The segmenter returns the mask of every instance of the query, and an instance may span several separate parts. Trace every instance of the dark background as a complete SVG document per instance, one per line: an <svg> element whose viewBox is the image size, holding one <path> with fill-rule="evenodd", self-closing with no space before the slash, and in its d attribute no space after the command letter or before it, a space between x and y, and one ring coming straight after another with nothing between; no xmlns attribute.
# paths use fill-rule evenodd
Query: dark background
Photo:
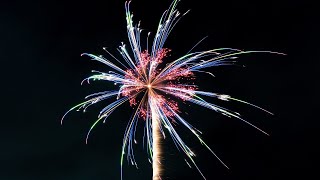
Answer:
<svg viewBox="0 0 320 180"><path fill-rule="evenodd" d="M204 140L232 169L227 170L186 131L178 127L180 134L197 154L196 161L207 179L264 179L297 178L308 179L315 174L318 139L318 118L316 114L316 73L319 56L315 54L319 51L319 19L316 15L315 6L307 1L272 0L266 1L227 1L183 0L177 8L182 12L192 9L190 13L182 19L167 41L166 47L172 48L172 59L185 54L198 41L205 36L210 36L195 50L204 50L223 47L229 47L250 50L269 50L289 54L285 56L264 54L254 54L242 56L238 62L247 68L236 67L216 68L211 69L217 78L201 77L200 89L229 94L261 106L276 114L271 116L258 110L239 103L211 101L242 113L246 119L269 133L271 136L266 136L238 120L225 117L206 109L181 105L182 111L187 111L189 115L182 114L189 122L202 131ZM120 179L120 158L122 138L132 108L126 105L115 112L110 118L108 123L98 125L91 135L89 144L85 146L85 136L97 113L104 103L90 109L88 113L73 112L66 119L64 126L60 126L60 117L72 106L82 101L85 95L102 90L113 88L113 84L97 83L80 86L80 81L89 75L92 69L104 71L108 68L79 55L84 52L99 54L105 54L101 47L108 47L110 51L117 55L116 49L121 42L127 42L124 6L124 0L80 1L1 1L0 12L1 92L1 131L0 180L85 180ZM142 27L154 33L161 14L170 4L171 0L151 1L133 0L131 8L135 22L142 20ZM202 179L195 169L189 169L169 138L165 143L164 165L166 170L163 179ZM152 170L140 140L136 148L139 171L124 163L125 179L151 179Z"/></svg>

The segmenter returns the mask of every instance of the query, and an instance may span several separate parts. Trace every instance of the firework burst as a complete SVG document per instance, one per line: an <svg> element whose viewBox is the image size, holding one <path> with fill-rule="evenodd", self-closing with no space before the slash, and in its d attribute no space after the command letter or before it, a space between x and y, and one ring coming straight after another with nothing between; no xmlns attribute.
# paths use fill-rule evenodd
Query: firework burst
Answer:
<svg viewBox="0 0 320 180"><path fill-rule="evenodd" d="M193 83L197 73L212 73L202 70L210 67L219 66L233 65L238 55L256 52L262 52L275 53L267 51L244 51L236 49L224 48L188 53L182 57L168 63L163 62L168 56L171 50L163 47L169 34L180 19L188 12L181 14L176 8L178 0L174 0L171 5L163 14L160 20L156 34L149 49L149 40L150 34L148 32L146 50L142 49L140 43L140 37L142 30L139 23L138 25L133 24L133 16L129 9L130 2L125 3L127 26L127 30L131 52L129 53L125 44L122 44L118 49L122 57L121 61L114 56L105 48L103 49L116 61L115 63L104 57L86 53L83 54L110 67L113 71L105 72L93 71L95 74L85 79L83 82L94 80L108 81L114 83L118 89L113 91L97 92L86 97L86 101L79 104L70 109L63 117L61 121L61 124L66 114L73 110L85 110L90 106L107 99L112 98L116 98L116 100L102 109L99 114L98 119L94 122L89 131L86 138L86 143L93 128L100 122L105 122L111 113L122 104L127 103L134 107L133 115L128 124L124 134L121 158L121 180L122 178L122 166L125 154L131 164L137 166L134 155L133 144L136 142L135 137L136 128L138 120L143 120L145 123L145 134L147 151L153 165L153 179L160 179L161 175L161 161L160 163L161 150L159 143L161 139L166 137L166 133L170 135L177 148L185 154L187 158L187 162L191 163L200 173L204 177L194 160L195 154L185 143L176 131L173 124L177 123L181 124L191 131L195 136L224 166L228 168L200 137L201 132L195 128L184 119L180 115L178 103L182 101L198 105L213 110L226 116L236 118L257 129L267 135L267 133L242 118L239 113L230 110L212 103L208 102L203 98L204 96L217 98L223 101L238 101L253 106L271 114L271 113L257 106L227 95L202 91Z"/></svg>

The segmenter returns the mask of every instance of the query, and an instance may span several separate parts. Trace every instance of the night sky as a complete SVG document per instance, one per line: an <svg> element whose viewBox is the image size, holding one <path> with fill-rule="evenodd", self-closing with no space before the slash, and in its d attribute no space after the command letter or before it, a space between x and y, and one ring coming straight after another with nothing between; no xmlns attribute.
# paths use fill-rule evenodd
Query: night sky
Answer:
<svg viewBox="0 0 320 180"><path fill-rule="evenodd" d="M273 112L274 117L254 108L234 102L221 102L210 98L212 102L242 113L244 118L271 134L267 136L238 120L220 115L210 110L181 103L181 115L202 132L204 140L231 169L226 169L185 129L181 125L177 127L179 133L197 154L196 161L208 180L255 179L288 179L296 177L308 179L315 173L319 128L316 101L316 85L319 81L316 77L319 47L319 20L316 16L315 6L304 1L277 0L261 1L229 1L183 0L177 8L182 12L192 9L190 13L183 18L169 37L165 47L172 49L171 58L177 58L185 53L203 37L209 37L194 50L205 50L223 47L237 48L245 50L265 50L286 53L287 56L260 54L243 55L239 60L239 66L213 68L209 69L217 77L200 76L197 80L201 90L225 93L263 107ZM126 124L131 116L132 108L127 104L116 111L110 116L108 123L98 125L91 135L87 146L84 137L100 111L110 100L89 109L88 113L72 112L65 120L63 127L59 123L62 116L70 107L81 102L86 95L103 90L115 88L112 83L99 82L81 86L80 82L94 70L109 71L108 67L79 55L84 52L107 55L101 47L108 47L111 52L119 58L116 48L123 42L128 44L125 21L124 0L57 1L49 0L40 2L20 1L1 1L0 10L1 94L2 98L0 136L1 140L0 171L0 180L120 180L120 160L122 139ZM184 160L184 156L178 152L170 139L165 139L164 144L164 180L202 179L196 169L189 169ZM141 26L148 31L155 33L161 14L170 4L171 0L133 0L131 8L135 22L142 21ZM136 158L139 166L138 170L124 162L124 179L132 180L151 179L152 170L142 145L142 135L140 131L136 149ZM141 130L144 122L139 123Z"/></svg>

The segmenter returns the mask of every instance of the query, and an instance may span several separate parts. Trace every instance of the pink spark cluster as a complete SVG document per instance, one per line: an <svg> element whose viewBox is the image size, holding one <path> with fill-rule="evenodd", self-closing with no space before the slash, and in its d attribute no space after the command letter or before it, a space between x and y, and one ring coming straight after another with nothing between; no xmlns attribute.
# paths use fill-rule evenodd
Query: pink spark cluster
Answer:
<svg viewBox="0 0 320 180"><path fill-rule="evenodd" d="M193 94L187 93L196 90L196 86L189 84L191 79L194 79L194 73L187 68L177 68L171 71L164 76L161 76L161 68L158 67L162 65L164 59L169 56L170 49L164 48L157 51L155 57L152 58L150 54L146 51L144 51L139 54L140 58L140 62L135 69L130 69L126 70L126 72L123 85L124 87L121 92L121 96L129 97L129 102L131 106L136 106L138 103L138 101L145 101L140 108L139 116L144 120L150 111L147 110L148 103L144 98L138 100L137 95L141 92L146 91L147 95L146 97L152 98L157 105L163 112L167 117L171 117L175 115L171 111L179 112L178 102L170 99L160 93L170 94L181 100L184 100ZM184 80L185 84L181 82Z"/></svg>

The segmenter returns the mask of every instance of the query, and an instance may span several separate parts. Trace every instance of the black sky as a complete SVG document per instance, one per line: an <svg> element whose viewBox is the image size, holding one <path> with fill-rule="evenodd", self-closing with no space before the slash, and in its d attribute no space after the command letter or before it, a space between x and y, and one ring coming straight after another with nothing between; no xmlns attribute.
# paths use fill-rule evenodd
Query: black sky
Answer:
<svg viewBox="0 0 320 180"><path fill-rule="evenodd" d="M199 166L208 180L215 179L223 180L240 179L271 179L300 177L307 179L316 173L316 157L319 131L317 119L316 88L319 53L319 19L316 15L315 6L305 1L274 0L264 1L228 1L182 0L178 8L182 12L192 9L190 13L182 19L168 39L166 46L172 50L172 58L185 54L197 41L206 36L210 36L195 49L202 50L224 47L237 48L247 50L267 50L287 53L287 57L267 54L255 54L242 56L238 63L246 68L234 67L211 68L216 78L203 77L200 88L220 93L225 93L261 106L273 112L275 116L270 116L256 109L237 103L226 103L220 104L242 113L246 119L268 132L272 136L266 136L236 119L231 119L202 108L183 106L183 116L203 132L203 136L208 145L232 168L228 171L186 131L182 128L178 128L182 135L198 155L196 159ZM127 107L121 108L111 116L108 123L97 126L90 138L89 144L85 146L85 134L95 119L99 108L103 107L103 103L93 108L86 114L75 112L68 116L64 126L60 127L60 118L68 108L82 101L85 95L98 91L112 88L113 84L97 83L80 86L81 80L88 76L91 70L109 70L100 64L79 55L84 52L104 54L102 47L107 47L117 55L116 49L121 42L127 42L124 6L124 0L58 1L47 1L1 1L0 12L0 41L2 85L2 100L0 174L0 180L107 180L120 179L120 158L122 138L131 109ZM143 28L155 32L161 14L170 4L170 0L153 1L133 0L131 8L136 22L140 20ZM202 179L195 169L189 169L169 138L164 148L167 152L164 156L165 174L163 179ZM125 179L151 179L151 167L148 163L140 140L137 149L137 158L140 165L139 170L125 164Z"/></svg>

